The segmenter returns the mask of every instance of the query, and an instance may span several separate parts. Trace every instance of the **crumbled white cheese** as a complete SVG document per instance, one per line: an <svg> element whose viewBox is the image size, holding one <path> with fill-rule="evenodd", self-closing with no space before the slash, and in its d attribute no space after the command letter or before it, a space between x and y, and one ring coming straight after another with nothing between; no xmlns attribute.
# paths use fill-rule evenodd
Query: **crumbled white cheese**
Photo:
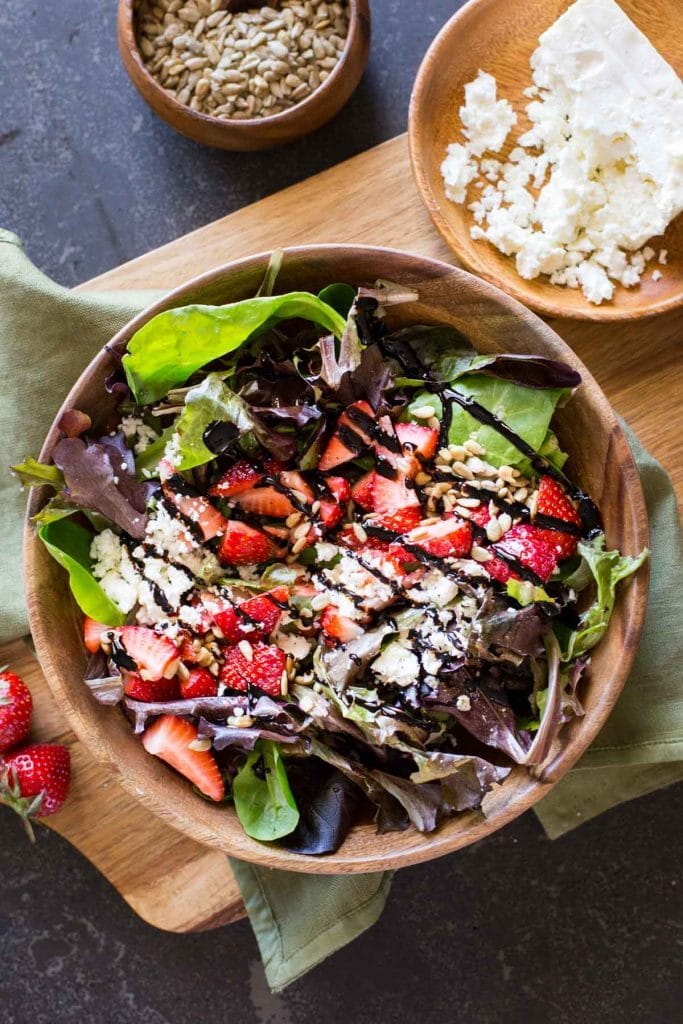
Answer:
<svg viewBox="0 0 683 1024"><path fill-rule="evenodd" d="M457 709L461 711L466 712L471 710L471 700L469 696L462 694L456 700L456 705Z"/></svg>
<svg viewBox="0 0 683 1024"><path fill-rule="evenodd" d="M506 99L497 99L497 86L494 77L480 70L476 79L465 86L465 104L459 110L463 127L463 133L468 141L468 152L475 156L481 156L488 150L496 152L501 149L511 128L515 125L517 118L511 105Z"/></svg>
<svg viewBox="0 0 683 1024"><path fill-rule="evenodd" d="M306 637L297 634L278 632L274 638L275 645L298 661L302 661L307 657L311 650L312 644Z"/></svg>
<svg viewBox="0 0 683 1024"><path fill-rule="evenodd" d="M454 142L447 147L447 154L441 166L441 171L444 181L446 194L448 198L457 203L462 203L465 199L467 185L477 176L477 164L470 159L469 153L463 145Z"/></svg>
<svg viewBox="0 0 683 1024"><path fill-rule="evenodd" d="M397 685L401 687L406 687L414 683L419 679L420 669L420 663L416 654L395 640L389 644L378 658L372 663L371 668L374 673L384 683Z"/></svg>
<svg viewBox="0 0 683 1024"><path fill-rule="evenodd" d="M582 289L587 299L596 304L612 299L615 285L636 286L655 251L646 240L663 232L669 222L683 210L683 87L675 73L613 0L577 0L541 37L531 60L534 85L523 92L532 100L525 109L532 128L520 137L505 163L487 158L480 162L479 173L489 182L469 208L475 217L471 237L489 241L506 255L515 255L517 272L528 280L545 273L553 284ZM465 104L460 111L466 143L456 151L461 172L456 189L446 184L446 194L456 202L465 202L467 184L478 176L471 163L486 150L499 152L509 129L510 118L497 105L495 79L481 73L465 87ZM499 131L474 131L472 126L485 125L482 103L493 121L500 109ZM666 250L660 251L659 262L666 262Z"/></svg>
<svg viewBox="0 0 683 1024"><path fill-rule="evenodd" d="M146 424L140 417L134 416L124 416L121 420L120 426L128 442L133 442L132 447L135 454L142 454L152 443L158 439L158 435L154 429Z"/></svg>
<svg viewBox="0 0 683 1024"><path fill-rule="evenodd" d="M651 277L654 282L655 282L659 281L662 277L662 272L656 269L652 272Z"/></svg>

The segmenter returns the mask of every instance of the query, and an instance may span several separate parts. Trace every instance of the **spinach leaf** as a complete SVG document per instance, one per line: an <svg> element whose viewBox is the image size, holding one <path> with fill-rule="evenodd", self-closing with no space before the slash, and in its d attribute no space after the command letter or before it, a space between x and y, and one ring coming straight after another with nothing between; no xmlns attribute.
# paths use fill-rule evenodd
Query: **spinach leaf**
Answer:
<svg viewBox="0 0 683 1024"><path fill-rule="evenodd" d="M32 519L37 528L58 520L68 517L82 510L74 504L56 496L43 507Z"/></svg>
<svg viewBox="0 0 683 1024"><path fill-rule="evenodd" d="M354 821L363 794L358 785L345 775L316 758L308 758L299 762L293 760L290 770L290 779L301 814L297 827L282 843L283 847L292 852L310 855L320 855L336 851L345 839Z"/></svg>
<svg viewBox="0 0 683 1024"><path fill-rule="evenodd" d="M356 297L356 290L350 285L343 283L333 283L322 289L318 294L318 298L334 309L338 313L345 318L347 318Z"/></svg>
<svg viewBox="0 0 683 1024"><path fill-rule="evenodd" d="M60 490L64 485L64 476L57 466L42 464L32 457L27 457L24 462L10 467L11 471L18 477L23 487L29 487L47 485L51 486L56 490Z"/></svg>
<svg viewBox="0 0 683 1024"><path fill-rule="evenodd" d="M617 583L635 573L649 557L649 551L645 548L637 557L623 556L617 550L605 551L605 535L601 534L592 540L579 542L578 550L596 583L597 593L593 604L582 614L578 628L570 632L558 624L555 629L562 648L562 661L569 661L585 653L599 642L607 629L615 601Z"/></svg>
<svg viewBox="0 0 683 1024"><path fill-rule="evenodd" d="M531 388L482 374L472 374L457 380L454 389L473 398L485 408L496 415L537 451L545 441L551 419L559 400L568 393L563 388L545 389ZM453 444L462 444L471 436L486 449L486 458L494 466L509 465L528 469L528 459L492 427L482 424L454 401L452 405L453 412L448 441Z"/></svg>
<svg viewBox="0 0 683 1024"><path fill-rule="evenodd" d="M247 835L262 841L271 841L288 835L296 828L300 816L289 785L284 765L277 745L267 740L260 740L233 781L233 793L237 815Z"/></svg>
<svg viewBox="0 0 683 1024"><path fill-rule="evenodd" d="M242 435L250 432L266 448L274 458L285 460L292 455L295 442L266 426L258 415L254 413L248 403L225 383L221 373L209 373L202 382L188 392L185 399L185 407L175 424L181 460L178 467L182 472L203 464L214 458L214 454L205 444L203 438L207 427L216 421L232 423Z"/></svg>
<svg viewBox="0 0 683 1024"><path fill-rule="evenodd" d="M129 342L127 354L122 359L129 388L138 404L148 404L161 398L173 387L182 384L200 367L239 348L247 339L283 320L299 317L317 324L341 338L345 325L344 319L333 309L317 297L307 292L293 292L285 295L253 298L223 306L191 305L160 313L136 332Z"/></svg>
<svg viewBox="0 0 683 1024"><path fill-rule="evenodd" d="M121 626L125 621L126 616L107 596L92 574L90 552L92 534L83 527L65 518L60 518L46 523L39 528L38 535L51 555L68 573L71 590L78 605L85 614L101 623L112 626Z"/></svg>

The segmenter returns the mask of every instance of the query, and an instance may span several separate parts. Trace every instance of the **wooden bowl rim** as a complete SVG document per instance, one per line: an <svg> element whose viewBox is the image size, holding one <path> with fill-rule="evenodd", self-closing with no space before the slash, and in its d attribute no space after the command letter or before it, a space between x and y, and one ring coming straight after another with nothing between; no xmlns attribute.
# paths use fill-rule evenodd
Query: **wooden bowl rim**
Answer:
<svg viewBox="0 0 683 1024"><path fill-rule="evenodd" d="M179 115L199 125L223 128L235 131L290 125L306 116L321 97L327 96L345 73L351 47L359 41L360 23L362 17L370 21L369 0L347 0L350 9L349 30L340 59L328 78L307 97L288 110L267 117L223 120L191 109L166 92L145 66L137 41L134 23L134 7L136 0L119 0L119 42L127 51L135 62L138 73L156 94L175 109Z"/></svg>
<svg viewBox="0 0 683 1024"><path fill-rule="evenodd" d="M513 271L504 275L493 269L487 270L488 258L483 244L481 262L475 265L461 244L457 233L451 229L448 219L441 211L441 197L436 196L425 164L421 143L424 102L423 97L442 60L441 50L446 48L452 35L460 31L466 34L468 22L477 15L480 8L498 5L498 0L470 0L453 14L437 33L421 61L410 96L408 121L408 144L413 175L418 192L435 227L448 246L466 268L537 312L552 317L600 322L630 321L652 317L668 312L683 305L683 284L677 294L658 300L645 302L640 306L624 309L607 304L595 305L584 299L580 290L576 291L577 304L564 306L538 295L533 287L533 281L528 283Z"/></svg>
<svg viewBox="0 0 683 1024"><path fill-rule="evenodd" d="M402 867L438 857L484 838L510 822L543 798L586 750L610 714L628 676L643 629L648 593L649 568L639 572L621 598L624 622L624 649L598 707L582 720L556 756L542 782L526 774L518 784L518 793L495 815L473 823L471 813L458 816L463 828L448 833L445 828L425 836L412 829L402 835L410 838L412 844L398 852L383 852L383 837L372 835L372 843L358 854L344 854L344 850L319 858L290 853L282 848L256 842L237 830L228 838L173 804L167 791L169 769L152 757L139 775L129 772L117 757L107 728L94 721L95 702L82 715L68 696L74 681L63 678L55 636L49 636L38 611L40 590L35 569L41 546L29 520L45 500L40 491L33 491L29 501L24 532L24 574L30 625L37 655L53 695L72 728L97 761L110 769L117 781L136 799L189 838L244 860L276 868L316 874L357 873ZM425 276L461 278L463 284L522 318L554 351L554 356L565 359L580 372L599 410L604 432L615 444L620 476L632 499L632 518L635 542L638 551L648 544L647 514L640 479L628 442L604 393L580 359L547 324L509 296L466 271L440 261L391 248L331 243L284 248L284 258L324 261L326 257L343 254L380 262L383 256L425 272ZM108 349L120 347L138 328L162 310L182 304L186 297L236 274L266 268L270 250L223 264L177 287L133 317L91 361L68 394L49 431L40 454L40 461L48 460L59 435L57 424L64 409L74 406L85 383L110 357ZM197 796L193 810L203 803ZM613 620L603 641L615 625Z"/></svg>

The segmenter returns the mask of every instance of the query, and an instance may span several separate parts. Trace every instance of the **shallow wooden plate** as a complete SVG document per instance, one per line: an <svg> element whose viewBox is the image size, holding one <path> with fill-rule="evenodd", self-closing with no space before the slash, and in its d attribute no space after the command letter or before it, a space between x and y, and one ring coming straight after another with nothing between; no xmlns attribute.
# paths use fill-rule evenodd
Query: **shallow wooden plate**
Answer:
<svg viewBox="0 0 683 1024"><path fill-rule="evenodd" d="M470 0L440 31L423 60L412 93L409 118L409 142L414 176L421 196L439 233L465 266L539 312L551 316L604 321L627 320L660 313L683 304L683 214L675 220L664 235L650 241L654 249L668 248L668 263L663 267L654 262L642 277L640 285L630 289L618 285L612 301L597 306L587 301L580 290L551 285L545 276L527 282L516 273L513 258L504 256L490 242L473 240L469 234L474 221L470 211L446 198L440 168L450 142L463 142L458 111L464 100L464 87L482 69L497 78L499 98L509 99L518 115L518 125L511 135L530 126L523 112L529 101L521 91L532 83L529 58L537 46L539 36L571 5L569 0ZM679 74L683 68L683 34L677 26L676 3L671 0L620 0L621 7ZM661 280L654 282L650 276L653 269L663 271ZM467 201L472 202L479 191L471 184Z"/></svg>
<svg viewBox="0 0 683 1024"><path fill-rule="evenodd" d="M587 714L564 729L543 783L519 767L484 800L485 816L472 812L452 819L430 836L411 830L378 837L370 825L356 826L338 852L323 858L303 857L246 837L230 807L212 805L195 795L186 781L146 753L121 712L96 703L82 681L86 658L81 639L81 616L71 596L65 576L26 524L25 573L30 624L38 656L52 691L77 735L128 791L152 811L194 839L242 859L278 868L314 873L359 872L407 865L439 856L485 837L532 806L574 763L599 731L623 687L639 642L647 597L647 571L643 571L620 592L610 627L596 653L582 694ZM559 411L554 422L561 442L570 455L569 472L591 493L603 511L608 544L634 555L648 543L647 518L639 478L628 445L609 403L589 372L563 341L535 315L487 283L445 263L388 249L337 245L286 249L278 290L305 289L316 291L334 280L366 285L381 277L406 284L419 292L419 302L395 309L390 321L397 326L411 322L450 322L468 335L478 350L541 354L568 362L582 373L583 383L569 407ZM122 346L138 328L161 310L193 302L223 303L253 296L262 278L269 254L260 254L216 269L182 286L138 316L113 339L112 347ZM115 357L106 348L96 357L75 385L62 408L77 407L91 414L97 427L112 409L113 399L104 390L104 379L115 364ZM54 424L41 451L41 461L48 461L59 434ZM28 515L35 514L45 496L33 494Z"/></svg>

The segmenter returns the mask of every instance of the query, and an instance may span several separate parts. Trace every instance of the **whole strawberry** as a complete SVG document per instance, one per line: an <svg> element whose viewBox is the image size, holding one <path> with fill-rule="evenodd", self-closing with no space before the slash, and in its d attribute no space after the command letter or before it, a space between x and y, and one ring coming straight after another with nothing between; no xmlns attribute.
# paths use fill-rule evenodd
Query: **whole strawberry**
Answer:
<svg viewBox="0 0 683 1024"><path fill-rule="evenodd" d="M12 808L22 818L30 840L34 840L30 819L45 817L55 813L62 807L68 794L70 779L70 754L65 746L53 744L33 744L0 758L0 802Z"/></svg>
<svg viewBox="0 0 683 1024"><path fill-rule="evenodd" d="M33 704L30 692L27 686L15 673L4 670L0 672L0 754L4 753L24 740L29 730Z"/></svg>

